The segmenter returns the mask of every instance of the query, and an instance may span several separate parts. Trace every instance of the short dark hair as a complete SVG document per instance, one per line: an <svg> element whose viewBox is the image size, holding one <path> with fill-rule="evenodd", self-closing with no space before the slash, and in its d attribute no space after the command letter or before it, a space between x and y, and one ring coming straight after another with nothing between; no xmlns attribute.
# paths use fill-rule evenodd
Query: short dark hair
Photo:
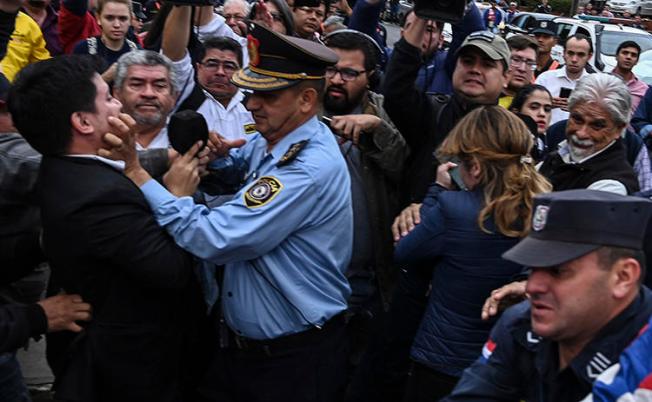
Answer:
<svg viewBox="0 0 652 402"><path fill-rule="evenodd" d="M320 104L323 100L323 96L325 91L325 85L326 81L323 77L322 79L312 80L301 80L295 85L291 87L297 94L303 90L307 88L311 88L317 90L318 97Z"/></svg>
<svg viewBox="0 0 652 402"><path fill-rule="evenodd" d="M621 43L617 48L616 54L617 54L624 48L636 48L638 52L639 57L640 56L641 50L641 48L639 44L633 41L629 40Z"/></svg>
<svg viewBox="0 0 652 402"><path fill-rule="evenodd" d="M524 50L529 48L534 50L536 55L538 56L539 50L539 46L536 40L529 36L518 34L511 37L506 40L508 46L511 50L515 50L519 51Z"/></svg>
<svg viewBox="0 0 652 402"><path fill-rule="evenodd" d="M235 54L239 64L242 68L243 60L243 53L242 46L235 40L231 38L222 36L217 36L213 37L210 37L205 40L198 53L198 60L203 60L205 56L208 49L215 49L223 51L231 51Z"/></svg>
<svg viewBox="0 0 652 402"><path fill-rule="evenodd" d="M513 111L520 112L520 111L533 92L537 91L541 91L545 92L552 98L552 96L547 88L541 85L537 84L529 84L522 87L517 93L514 97L508 109L508 110Z"/></svg>
<svg viewBox="0 0 652 402"><path fill-rule="evenodd" d="M641 250L618 247L604 246L597 250L598 263L602 269L609 270L618 260L626 258L633 258L638 262L641 268L641 274L638 281L639 284L643 283L646 272L646 260L645 253Z"/></svg>
<svg viewBox="0 0 652 402"><path fill-rule="evenodd" d="M326 42L326 46L330 48L335 48L345 50L360 50L364 55L364 69L367 71L374 71L378 62L377 50L373 43L369 43L370 39L368 39L362 35L351 32L338 32L336 31L327 38Z"/></svg>
<svg viewBox="0 0 652 402"><path fill-rule="evenodd" d="M589 53L593 53L594 49L593 48L593 44L591 40L587 35L579 33L576 33L576 34L569 36L566 40L564 47L565 50L566 46L566 45L570 39L575 39L579 41L584 40L588 42L589 46Z"/></svg>
<svg viewBox="0 0 652 402"><path fill-rule="evenodd" d="M96 64L89 55L66 55L29 65L21 70L10 90L8 101L8 107L15 125L19 132L35 150L44 155L59 155L65 153L72 140L72 132L71 115L76 112L96 112L95 100L97 91L93 78L97 75Z"/></svg>

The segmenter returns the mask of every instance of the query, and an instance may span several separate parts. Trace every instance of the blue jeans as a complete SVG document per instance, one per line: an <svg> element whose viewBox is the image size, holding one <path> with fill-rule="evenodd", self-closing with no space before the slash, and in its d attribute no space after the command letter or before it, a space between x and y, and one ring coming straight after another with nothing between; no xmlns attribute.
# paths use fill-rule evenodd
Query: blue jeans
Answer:
<svg viewBox="0 0 652 402"><path fill-rule="evenodd" d="M0 354L0 401L30 402L31 400L27 389L24 383L20 367L15 355L15 352L6 353Z"/></svg>

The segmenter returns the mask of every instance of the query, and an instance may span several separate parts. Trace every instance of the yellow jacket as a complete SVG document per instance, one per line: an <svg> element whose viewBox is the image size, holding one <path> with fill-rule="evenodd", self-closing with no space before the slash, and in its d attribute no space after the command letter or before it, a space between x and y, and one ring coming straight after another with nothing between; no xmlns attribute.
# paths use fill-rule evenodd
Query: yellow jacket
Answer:
<svg viewBox="0 0 652 402"><path fill-rule="evenodd" d="M18 12L16 19L15 28L11 36L7 49L7 53L0 63L0 68L9 81L13 81L16 75L21 69L29 64L39 61L47 59L51 57L45 46L45 41L40 28L33 19L23 12Z"/></svg>

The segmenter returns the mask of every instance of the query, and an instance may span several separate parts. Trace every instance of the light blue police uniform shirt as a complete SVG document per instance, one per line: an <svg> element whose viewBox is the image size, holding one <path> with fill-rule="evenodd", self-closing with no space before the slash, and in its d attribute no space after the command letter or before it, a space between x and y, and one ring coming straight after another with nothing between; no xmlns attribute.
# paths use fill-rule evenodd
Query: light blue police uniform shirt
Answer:
<svg viewBox="0 0 652 402"><path fill-rule="evenodd" d="M238 334L252 339L269 339L291 334L324 324L327 320L346 309L350 289L344 274L351 258L353 226L350 181L346 165L333 135L325 125L314 117L280 140L269 153L266 140L257 132L241 149L231 150L229 157L215 160L214 165L246 178L244 185L231 201L212 209L194 203L191 197L176 198L155 180L150 180L141 187L158 221L174 238L177 244L198 257L216 264L225 264L222 304L227 325ZM309 140L293 160L282 166L277 165L292 145L304 140Z"/></svg>

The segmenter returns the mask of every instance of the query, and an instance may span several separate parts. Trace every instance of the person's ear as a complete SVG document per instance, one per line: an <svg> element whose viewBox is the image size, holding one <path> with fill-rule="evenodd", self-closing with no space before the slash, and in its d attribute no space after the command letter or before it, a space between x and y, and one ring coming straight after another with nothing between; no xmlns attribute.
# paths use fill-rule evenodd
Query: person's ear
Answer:
<svg viewBox="0 0 652 402"><path fill-rule="evenodd" d="M94 133L94 127L89 122L87 113L83 112L74 112L71 116L71 125L74 130L80 133L86 135Z"/></svg>
<svg viewBox="0 0 652 402"><path fill-rule="evenodd" d="M318 93L316 89L312 88L305 88L301 93L299 99L299 110L303 113L309 113L317 103L318 99Z"/></svg>
<svg viewBox="0 0 652 402"><path fill-rule="evenodd" d="M473 157L470 162L470 167L469 172L472 177L476 179L479 179L481 175L481 167L479 161L474 157Z"/></svg>
<svg viewBox="0 0 652 402"><path fill-rule="evenodd" d="M614 298L621 299L629 295L639 287L639 280L642 273L640 264L636 259L629 257L631 258L622 258L615 262L612 267L613 279L613 285L612 290Z"/></svg>

